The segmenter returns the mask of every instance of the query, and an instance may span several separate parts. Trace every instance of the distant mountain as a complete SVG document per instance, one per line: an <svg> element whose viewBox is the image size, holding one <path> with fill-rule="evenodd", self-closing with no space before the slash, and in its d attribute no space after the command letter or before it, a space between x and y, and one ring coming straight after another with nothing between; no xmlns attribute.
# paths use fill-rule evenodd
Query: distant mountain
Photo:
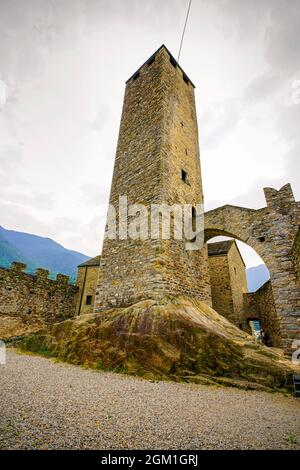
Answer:
<svg viewBox="0 0 300 470"><path fill-rule="evenodd" d="M27 272L34 272L37 267L42 267L49 270L52 277L59 273L69 275L73 280L76 278L77 266L86 261L89 257L81 253L67 249L62 246L51 239L12 230L7 230L0 226L0 265L4 267L9 267L12 261L18 261L26 263L28 267Z"/></svg>
<svg viewBox="0 0 300 470"><path fill-rule="evenodd" d="M254 292L258 289L266 282L270 279L269 271L268 271L267 267L263 264L253 267L247 269L246 272L248 287L249 292Z"/></svg>
<svg viewBox="0 0 300 470"><path fill-rule="evenodd" d="M8 267L13 261L28 262L30 262L22 253L17 247L10 243L6 237L5 236L5 229L3 229L0 225L0 266Z"/></svg>

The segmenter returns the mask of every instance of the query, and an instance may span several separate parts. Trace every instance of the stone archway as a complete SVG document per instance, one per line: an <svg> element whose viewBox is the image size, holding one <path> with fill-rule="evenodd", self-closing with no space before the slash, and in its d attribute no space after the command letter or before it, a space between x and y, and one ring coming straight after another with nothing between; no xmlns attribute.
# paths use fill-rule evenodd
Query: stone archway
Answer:
<svg viewBox="0 0 300 470"><path fill-rule="evenodd" d="M298 275L296 271L295 254L295 241L299 230L300 220L300 202L295 201L290 184L286 184L278 191L272 188L265 188L264 190L267 206L258 210L228 205L223 206L205 213L205 241L217 236L228 236L242 241L252 247L261 257L270 271L270 281L273 293L275 305L279 323L281 342L286 352L290 352L293 340L300 339L300 293Z"/></svg>

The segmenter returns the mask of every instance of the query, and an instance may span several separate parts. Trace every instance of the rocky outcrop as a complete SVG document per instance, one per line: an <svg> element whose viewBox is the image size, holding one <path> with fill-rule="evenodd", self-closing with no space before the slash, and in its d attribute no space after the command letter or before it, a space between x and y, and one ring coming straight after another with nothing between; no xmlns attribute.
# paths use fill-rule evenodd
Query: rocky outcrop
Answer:
<svg viewBox="0 0 300 470"><path fill-rule="evenodd" d="M14 316L4 315L0 315L0 340L8 341L13 339L17 337L22 337L24 336L40 330L45 326L42 322L26 322L21 318Z"/></svg>
<svg viewBox="0 0 300 470"><path fill-rule="evenodd" d="M168 379L188 381L199 383L219 383L247 388L272 389L288 387L293 370L291 362L285 359L280 351L264 347L253 340L252 337L243 332L202 302L183 298L166 298L159 301L150 300L142 301L126 308L111 309L97 314L88 314L53 325L22 340L19 345L22 349L57 357L63 360L96 368L138 375L151 379Z"/></svg>

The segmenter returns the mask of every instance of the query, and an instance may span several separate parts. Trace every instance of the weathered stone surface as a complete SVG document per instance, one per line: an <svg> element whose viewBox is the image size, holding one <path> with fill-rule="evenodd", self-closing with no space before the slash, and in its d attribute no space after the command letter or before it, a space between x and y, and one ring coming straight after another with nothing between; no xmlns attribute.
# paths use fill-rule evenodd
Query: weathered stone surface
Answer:
<svg viewBox="0 0 300 470"><path fill-rule="evenodd" d="M288 183L278 191L271 188L264 188L267 206L261 209L257 210L227 205L213 210L206 213L205 222L205 231L207 240L215 236L222 235L229 236L241 240L256 250L267 266L270 272L270 281L274 297L274 301L279 323L282 344L286 351L290 352L293 339L300 339L300 297L299 280L297 272L299 265L297 250L297 240L300 222L300 202L295 202L291 187Z"/></svg>
<svg viewBox="0 0 300 470"><path fill-rule="evenodd" d="M0 315L0 340L9 340L13 338L26 335L40 330L44 325L41 321L33 319L29 321L23 317L20 317L8 315Z"/></svg>
<svg viewBox="0 0 300 470"><path fill-rule="evenodd" d="M74 363L132 374L137 374L148 378L182 380L197 382L214 383L218 382L223 384L249 388L257 388L261 387L276 388L286 387L294 370L291 362L284 359L283 354L276 350L267 348L258 344L248 335L240 330L204 303L194 299L168 297L160 300L145 300L129 307L107 310L97 314L87 314L53 325L38 333L27 337L18 345L24 349L53 356Z"/></svg>
<svg viewBox="0 0 300 470"><path fill-rule="evenodd" d="M245 325L245 314L244 295L248 290L244 263L236 243L233 239L221 242L208 244L209 262L209 267L212 296L212 306L216 311L240 328L247 329L247 325Z"/></svg>
<svg viewBox="0 0 300 470"><path fill-rule="evenodd" d="M148 209L151 204L190 204L194 206L203 202L198 139L198 134L193 85L178 66L171 65L170 54L165 47L160 47L155 56L155 60L146 62L133 77L127 81L122 115L110 197L110 204L114 205L118 214L119 196L127 196L129 204L144 204ZM174 240L174 236L169 240L155 239L139 240L128 239L124 240L104 240L100 266L101 278L98 283L95 306L95 312L114 306L125 306L147 298L158 298L168 294L194 296L211 303L207 255L207 250L186 251L186 240ZM182 181L181 170L187 171L187 182Z"/></svg>
<svg viewBox="0 0 300 470"><path fill-rule="evenodd" d="M281 331L280 328L279 319L276 310L272 288L270 281L268 281L260 288L256 292L245 294L244 298L245 302L245 313L244 324L251 319L257 319L261 322L261 327L267 332L270 338L270 346L278 347L282 347Z"/></svg>
<svg viewBox="0 0 300 470"><path fill-rule="evenodd" d="M76 294L79 288L68 284L68 276L58 274L56 280L48 279L48 271L43 269L38 269L36 275L33 275L25 273L26 265L19 263L13 263L11 269L0 268L0 338L7 339L11 337L18 336L41 329L44 325L64 320L74 316L76 301Z"/></svg>
<svg viewBox="0 0 300 470"><path fill-rule="evenodd" d="M95 295L97 283L100 279L99 265L100 263L100 256L97 256L78 266L78 270L77 274L76 285L78 286L78 290L76 308L76 313L77 315L89 313L92 313L94 309Z"/></svg>
<svg viewBox="0 0 300 470"><path fill-rule="evenodd" d="M292 248L292 255L294 266L295 271L299 289L300 287L300 227L296 236L294 244Z"/></svg>

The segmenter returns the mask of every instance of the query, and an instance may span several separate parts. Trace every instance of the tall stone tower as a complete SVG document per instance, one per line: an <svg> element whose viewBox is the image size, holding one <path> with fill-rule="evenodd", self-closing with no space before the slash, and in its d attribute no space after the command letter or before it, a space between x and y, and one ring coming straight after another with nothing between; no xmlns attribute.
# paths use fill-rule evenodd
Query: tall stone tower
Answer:
<svg viewBox="0 0 300 470"><path fill-rule="evenodd" d="M119 196L127 196L128 204L142 204L148 208L153 204L190 204L194 207L203 203L197 124L194 93L194 85L164 45L163 45L127 80L110 197L110 202L119 212ZM182 295L199 298L211 305L211 298L208 268L207 248L191 251L186 249L186 239L151 239L149 227L149 239L104 239L95 302L95 312L112 307L125 307L143 299L158 298L168 295Z"/></svg>

